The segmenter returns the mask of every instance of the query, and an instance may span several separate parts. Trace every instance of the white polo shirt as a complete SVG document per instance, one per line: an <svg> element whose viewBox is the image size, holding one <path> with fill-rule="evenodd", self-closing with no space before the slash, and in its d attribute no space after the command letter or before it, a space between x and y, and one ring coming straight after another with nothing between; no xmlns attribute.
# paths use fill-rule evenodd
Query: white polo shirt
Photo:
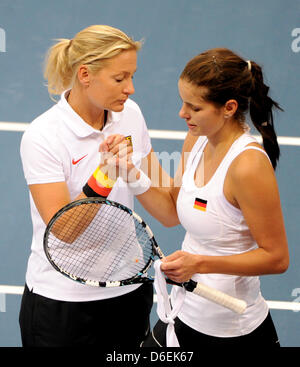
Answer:
<svg viewBox="0 0 300 367"><path fill-rule="evenodd" d="M58 103L33 121L23 135L20 150L25 178L28 185L58 182L66 182L72 201L82 192L83 186L99 164L100 160L99 144L111 134L131 135L134 153L134 162L139 167L140 159L148 155L151 149L150 139L144 118L137 104L131 100L127 100L123 111L116 113L109 110L107 122L102 131L96 130L89 125L73 110L64 97L65 92ZM98 288L77 283L67 278L55 270L46 258L43 248L43 237L46 226L38 212L30 193L30 205L33 228L31 250L26 273L26 283L33 292L49 298L68 301L84 301L104 299L118 296L129 292L137 288L137 285L126 286L117 288ZM119 178L110 193L109 199L116 201L128 207L133 208L134 199L123 180Z"/></svg>

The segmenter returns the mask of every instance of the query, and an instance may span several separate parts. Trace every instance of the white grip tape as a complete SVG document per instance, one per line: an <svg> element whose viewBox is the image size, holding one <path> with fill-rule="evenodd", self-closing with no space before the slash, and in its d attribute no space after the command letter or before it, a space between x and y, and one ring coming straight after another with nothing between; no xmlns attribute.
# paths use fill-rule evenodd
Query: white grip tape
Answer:
<svg viewBox="0 0 300 367"><path fill-rule="evenodd" d="M209 287L200 283L197 283L197 285L193 292L194 293L212 301L227 308L228 308L237 313L242 314L245 310L247 306L246 302L228 295L218 290Z"/></svg>

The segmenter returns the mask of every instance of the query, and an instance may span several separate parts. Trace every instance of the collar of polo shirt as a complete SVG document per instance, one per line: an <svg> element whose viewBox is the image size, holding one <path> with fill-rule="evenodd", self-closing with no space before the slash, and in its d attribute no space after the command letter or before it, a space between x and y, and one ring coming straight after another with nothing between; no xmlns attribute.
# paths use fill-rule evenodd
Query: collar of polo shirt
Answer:
<svg viewBox="0 0 300 367"><path fill-rule="evenodd" d="M65 122L66 122L71 130L79 137L86 137L95 133L102 132L107 128L108 128L111 123L115 123L121 120L123 112L124 111L118 112L109 111L108 114L107 121L104 127L101 131L96 130L84 121L72 108L66 100L66 96L70 91L66 91L61 94L61 98L58 103L58 107L62 110Z"/></svg>

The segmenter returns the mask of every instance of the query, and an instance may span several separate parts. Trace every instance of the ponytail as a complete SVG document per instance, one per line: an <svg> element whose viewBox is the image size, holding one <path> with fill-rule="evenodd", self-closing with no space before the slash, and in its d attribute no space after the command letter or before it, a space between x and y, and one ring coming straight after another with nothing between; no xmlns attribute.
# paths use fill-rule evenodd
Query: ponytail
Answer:
<svg viewBox="0 0 300 367"><path fill-rule="evenodd" d="M69 59L68 54L70 46L72 41L65 39L59 39L58 42L49 49L45 62L44 77L48 82L47 86L50 95L56 95L60 94L65 90L71 87L73 80L73 72L72 68L69 63Z"/></svg>
<svg viewBox="0 0 300 367"><path fill-rule="evenodd" d="M261 67L254 62L251 62L252 84L250 95L249 111L251 119L255 127L261 135L263 140L263 145L270 159L275 171L280 154L280 150L273 122L273 107L283 111L279 104L273 100L268 96L269 88L264 82Z"/></svg>

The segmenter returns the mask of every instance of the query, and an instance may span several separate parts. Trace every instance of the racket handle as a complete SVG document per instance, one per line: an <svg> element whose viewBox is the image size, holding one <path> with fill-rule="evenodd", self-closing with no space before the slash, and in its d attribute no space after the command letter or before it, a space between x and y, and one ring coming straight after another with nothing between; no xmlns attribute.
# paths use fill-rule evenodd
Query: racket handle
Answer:
<svg viewBox="0 0 300 367"><path fill-rule="evenodd" d="M212 301L237 313L242 314L245 310L247 306L246 302L242 300L233 297L218 290L209 287L201 283L198 283L192 280L184 284L185 288L193 293L203 297Z"/></svg>

